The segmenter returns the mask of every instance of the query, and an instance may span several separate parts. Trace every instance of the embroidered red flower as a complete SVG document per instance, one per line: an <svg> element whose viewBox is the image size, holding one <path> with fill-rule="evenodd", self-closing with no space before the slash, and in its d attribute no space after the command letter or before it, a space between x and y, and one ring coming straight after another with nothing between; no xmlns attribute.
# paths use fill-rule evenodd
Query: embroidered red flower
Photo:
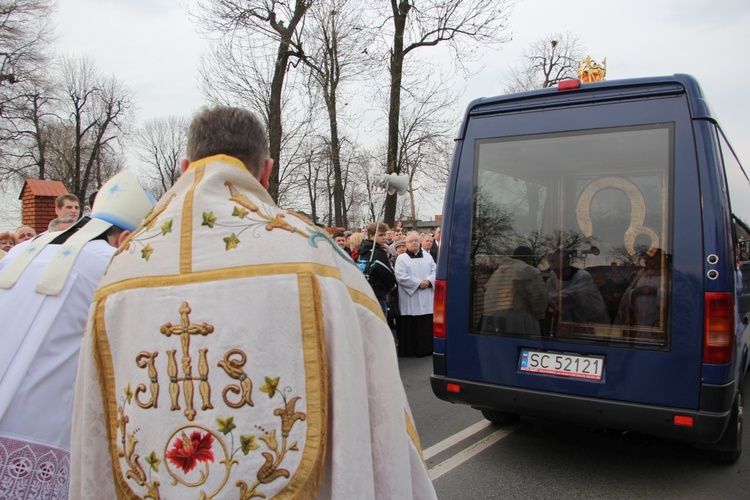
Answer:
<svg viewBox="0 0 750 500"><path fill-rule="evenodd" d="M180 438L176 438L171 449L167 452L166 456L173 465L182 469L184 473L188 473L194 469L198 462L214 462L214 454L211 450L213 442L213 438L209 431L203 434L199 431L193 431L188 439L184 431L183 431Z"/></svg>

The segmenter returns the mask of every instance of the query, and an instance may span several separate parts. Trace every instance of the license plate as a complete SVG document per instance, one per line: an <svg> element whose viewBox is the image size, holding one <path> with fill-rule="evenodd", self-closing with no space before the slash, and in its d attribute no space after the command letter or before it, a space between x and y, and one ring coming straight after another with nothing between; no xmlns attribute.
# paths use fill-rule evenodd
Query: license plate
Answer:
<svg viewBox="0 0 750 500"><path fill-rule="evenodd" d="M596 356L582 356L580 355L546 352L524 349L521 351L520 364L520 370L525 372L534 373L547 374L592 380L602 380L604 357Z"/></svg>

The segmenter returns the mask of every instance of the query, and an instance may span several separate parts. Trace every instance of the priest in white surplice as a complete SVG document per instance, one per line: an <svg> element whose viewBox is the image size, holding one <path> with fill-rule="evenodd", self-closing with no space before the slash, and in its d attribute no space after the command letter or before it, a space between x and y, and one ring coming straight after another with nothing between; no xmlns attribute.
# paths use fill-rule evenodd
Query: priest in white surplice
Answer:
<svg viewBox="0 0 750 500"><path fill-rule="evenodd" d="M188 135L188 158L182 175L114 259L97 292L82 349L77 383L71 461L71 498L269 498L273 496L315 498L432 498L436 497L422 458L421 450L399 374L391 336L380 307L362 273L324 231L292 212L277 208L266 191L272 166L263 125L251 113L235 108L219 107L202 111L191 123Z"/></svg>
<svg viewBox="0 0 750 500"><path fill-rule="evenodd" d="M422 357L433 354L433 316L434 286L436 270L436 264L428 251L421 247L421 237L415 230L406 235L406 252L398 256L395 267L395 273L398 285L400 315L397 320L398 355Z"/></svg>
<svg viewBox="0 0 750 500"><path fill-rule="evenodd" d="M154 203L140 187L132 174L125 171L104 184L94 205L91 219L80 223L64 233L48 233L14 248L0 263L0 316L4 322L0 332L0 498L66 498L68 493L70 433L78 353L93 294L117 246L141 222Z"/></svg>

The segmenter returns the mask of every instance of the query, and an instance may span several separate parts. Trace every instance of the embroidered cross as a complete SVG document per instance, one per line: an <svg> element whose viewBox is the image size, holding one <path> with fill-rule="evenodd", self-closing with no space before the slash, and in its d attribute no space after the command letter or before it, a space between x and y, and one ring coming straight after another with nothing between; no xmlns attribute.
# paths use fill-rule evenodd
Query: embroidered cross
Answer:
<svg viewBox="0 0 750 500"><path fill-rule="evenodd" d="M190 353L190 335L197 335L205 336L214 332L214 326L204 322L200 324L191 324L189 317L191 309L187 302L183 302L179 310L180 316L180 325L174 325L169 322L161 326L160 332L168 337L175 335L179 335L181 339L182 353L181 363L184 375L181 379L177 377L177 366L175 356L176 350L167 351L168 359L168 373L170 380L170 386L169 390L172 404L171 410L179 410L179 388L178 381L182 380L186 407L184 414L191 422L196 414L193 404L193 397L194 389L192 377L192 369ZM198 367L200 378L199 388L203 403L202 410L213 408L210 402L210 386L208 382L208 365L206 357L207 349L199 349L199 360Z"/></svg>

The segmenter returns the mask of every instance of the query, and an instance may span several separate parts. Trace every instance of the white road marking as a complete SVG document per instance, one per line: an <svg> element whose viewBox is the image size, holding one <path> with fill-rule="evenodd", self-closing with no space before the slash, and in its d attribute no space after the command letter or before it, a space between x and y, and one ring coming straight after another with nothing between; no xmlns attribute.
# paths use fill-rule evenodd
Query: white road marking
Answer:
<svg viewBox="0 0 750 500"><path fill-rule="evenodd" d="M496 431L482 439L428 470L428 474L433 481L452 470L463 463L506 437L518 427L517 425L504 427Z"/></svg>
<svg viewBox="0 0 750 500"><path fill-rule="evenodd" d="M427 460L474 434L493 424L486 420L481 420L475 424L459 432L436 444L424 450L423 451L424 459Z"/></svg>

